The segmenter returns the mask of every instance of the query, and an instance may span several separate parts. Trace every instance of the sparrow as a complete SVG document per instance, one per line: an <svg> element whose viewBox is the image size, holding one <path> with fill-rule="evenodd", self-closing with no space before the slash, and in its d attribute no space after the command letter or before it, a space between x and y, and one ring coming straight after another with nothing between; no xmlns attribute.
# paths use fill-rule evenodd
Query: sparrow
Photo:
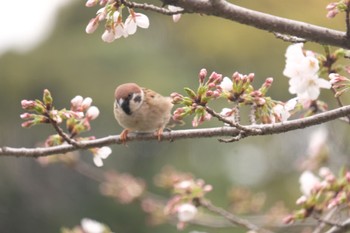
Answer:
<svg viewBox="0 0 350 233"><path fill-rule="evenodd" d="M161 135L171 117L171 110L173 106L172 101L170 97L165 97L149 89L141 87L134 83L126 83L118 86L115 90L114 115L117 121L124 129L120 135L121 141L125 144L128 132L156 132L159 141L161 139Z"/></svg>

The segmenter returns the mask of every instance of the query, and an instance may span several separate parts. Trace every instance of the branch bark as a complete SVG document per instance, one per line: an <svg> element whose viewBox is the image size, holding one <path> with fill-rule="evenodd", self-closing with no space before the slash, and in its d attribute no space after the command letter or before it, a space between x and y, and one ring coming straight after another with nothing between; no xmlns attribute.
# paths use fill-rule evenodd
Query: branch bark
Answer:
<svg viewBox="0 0 350 233"><path fill-rule="evenodd" d="M233 21L271 32L291 35L321 44L330 45L350 49L350 41L346 32L339 31L306 23L294 20L284 18L256 11L235 5L224 0L161 0L166 4L176 5L185 9L186 12L203 14L215 16Z"/></svg>
<svg viewBox="0 0 350 233"><path fill-rule="evenodd" d="M300 119L283 122L282 123L246 126L244 127L251 130L246 131L247 136L252 136L274 134L282 133L304 128L323 123L339 118L350 115L350 105L349 105L308 117ZM74 146L76 145L65 144L57 146L45 148L22 148L4 147L0 148L0 156L34 157L46 156L65 153L81 149L86 149L114 144L122 144L123 142L119 136L107 136L107 137L86 141L79 142L79 147ZM168 132L164 132L162 136L162 140L172 141L180 139L198 138L221 137L227 136L234 137L240 134L242 130L232 127L218 127L216 128L190 129L184 130L176 130ZM126 141L144 141L157 140L158 137L152 133L144 133L140 134L129 134Z"/></svg>

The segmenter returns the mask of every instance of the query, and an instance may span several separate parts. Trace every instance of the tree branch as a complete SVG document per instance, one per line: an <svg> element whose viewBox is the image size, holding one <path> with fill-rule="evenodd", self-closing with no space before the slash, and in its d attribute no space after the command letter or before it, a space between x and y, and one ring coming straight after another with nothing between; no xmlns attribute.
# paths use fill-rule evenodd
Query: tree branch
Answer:
<svg viewBox="0 0 350 233"><path fill-rule="evenodd" d="M218 214L222 216L229 221L235 225L239 226L252 231L255 232L267 233L271 233L271 232L265 229L263 229L259 227L245 219L242 219L227 211L214 205L208 201L204 200L200 200L200 205L205 208L214 213Z"/></svg>
<svg viewBox="0 0 350 233"><path fill-rule="evenodd" d="M350 114L350 105L339 108L308 117L274 124L266 124L246 126L245 127L250 130L245 131L246 136L252 136L274 134L282 133L321 124ZM81 141L79 143L79 148L73 145L65 144L57 146L45 148L20 148L4 147L0 148L0 156L35 157L46 156L56 154L60 154L81 149L86 149L114 144L122 144L123 142L119 136L108 136L106 137L93 140ZM173 141L178 139L201 138L218 137L227 136L234 137L239 135L242 131L232 127L218 127L216 128L190 129L184 130L176 130L168 132L164 132L162 136L162 140ZM132 133L127 136L127 141L143 141L158 140L158 137L152 133L144 133L134 134Z"/></svg>
<svg viewBox="0 0 350 233"><path fill-rule="evenodd" d="M203 14L216 16L264 30L271 32L290 35L310 41L316 42L322 44L331 45L349 49L350 47L350 41L345 32L343 32L302 22L288 19L260 12L241 7L228 2L224 0L161 0L166 4L175 5L184 8L186 12Z"/></svg>
<svg viewBox="0 0 350 233"><path fill-rule="evenodd" d="M344 221L341 225L342 226L334 226L327 231L326 233L343 233L348 232L348 231L350 228L350 219L348 219Z"/></svg>

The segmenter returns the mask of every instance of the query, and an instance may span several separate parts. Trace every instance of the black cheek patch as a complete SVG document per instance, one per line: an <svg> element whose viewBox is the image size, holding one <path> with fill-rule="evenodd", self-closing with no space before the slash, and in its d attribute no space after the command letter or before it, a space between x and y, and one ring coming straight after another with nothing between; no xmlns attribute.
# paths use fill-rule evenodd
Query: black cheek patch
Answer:
<svg viewBox="0 0 350 233"><path fill-rule="evenodd" d="M121 107L123 110L127 115L131 115L130 104L129 106L130 99L128 98L124 100L121 106Z"/></svg>
<svg viewBox="0 0 350 233"><path fill-rule="evenodd" d="M135 97L134 100L136 102L141 102L141 96L139 95Z"/></svg>

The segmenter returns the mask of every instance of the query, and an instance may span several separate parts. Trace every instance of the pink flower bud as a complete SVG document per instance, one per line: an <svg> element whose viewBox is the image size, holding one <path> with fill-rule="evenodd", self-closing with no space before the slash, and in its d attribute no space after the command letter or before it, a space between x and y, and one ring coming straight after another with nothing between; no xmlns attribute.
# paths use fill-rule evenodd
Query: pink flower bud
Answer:
<svg viewBox="0 0 350 233"><path fill-rule="evenodd" d="M222 75L215 72L214 72L210 75L209 80L208 82L210 83L214 83L216 84L221 82Z"/></svg>
<svg viewBox="0 0 350 233"><path fill-rule="evenodd" d="M23 109L27 109L28 110L32 109L36 106L36 102L31 100L22 100L21 103Z"/></svg>
<svg viewBox="0 0 350 233"><path fill-rule="evenodd" d="M297 205L304 205L302 204L306 203L307 199L307 197L303 195L304 196L299 197L296 202Z"/></svg>
<svg viewBox="0 0 350 233"><path fill-rule="evenodd" d="M337 7L337 3L333 2L331 3L326 6L326 10L329 10L327 11L335 9Z"/></svg>
<svg viewBox="0 0 350 233"><path fill-rule="evenodd" d="M81 105L82 107L82 109L83 111L87 109L91 106L92 100L92 98L88 97L84 99Z"/></svg>
<svg viewBox="0 0 350 233"><path fill-rule="evenodd" d="M87 116L88 120L93 120L97 118L99 114L99 109L95 106L93 106L89 108L86 113L86 118Z"/></svg>
<svg viewBox="0 0 350 233"><path fill-rule="evenodd" d="M88 0L85 5L87 7L92 7L96 5L98 1L99 0Z"/></svg>
<svg viewBox="0 0 350 233"><path fill-rule="evenodd" d="M83 101L83 97L78 95L79 96L74 97L71 101L72 110L73 108L74 110L80 108L81 105Z"/></svg>
<svg viewBox="0 0 350 233"><path fill-rule="evenodd" d="M204 83L204 80L207 75L207 70L203 68L203 69L200 70L199 75L199 81L201 84Z"/></svg>
<svg viewBox="0 0 350 233"><path fill-rule="evenodd" d="M253 82L255 75L254 73L250 73L249 75L248 73L248 78L250 83Z"/></svg>
<svg viewBox="0 0 350 233"><path fill-rule="evenodd" d="M266 79L264 84L266 87L270 87L273 82L273 78L271 77L270 77Z"/></svg>
<svg viewBox="0 0 350 233"><path fill-rule="evenodd" d="M293 223L295 221L295 217L293 215L289 215L287 216L283 219L283 221L286 225L287 224Z"/></svg>
<svg viewBox="0 0 350 233"><path fill-rule="evenodd" d="M28 113L24 113L20 115L20 118L23 119L31 119L33 116L33 114Z"/></svg>
<svg viewBox="0 0 350 233"><path fill-rule="evenodd" d="M265 98L258 98L257 100L257 104L261 106L265 104L266 104L266 102Z"/></svg>
<svg viewBox="0 0 350 233"><path fill-rule="evenodd" d="M350 183L350 173L348 170L345 175L347 182Z"/></svg>
<svg viewBox="0 0 350 233"><path fill-rule="evenodd" d="M32 120L31 121L27 121L22 123L21 125L23 128L27 128L32 126L36 123Z"/></svg>

